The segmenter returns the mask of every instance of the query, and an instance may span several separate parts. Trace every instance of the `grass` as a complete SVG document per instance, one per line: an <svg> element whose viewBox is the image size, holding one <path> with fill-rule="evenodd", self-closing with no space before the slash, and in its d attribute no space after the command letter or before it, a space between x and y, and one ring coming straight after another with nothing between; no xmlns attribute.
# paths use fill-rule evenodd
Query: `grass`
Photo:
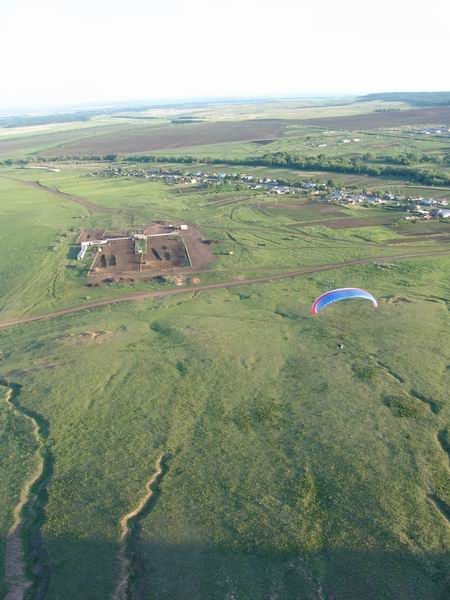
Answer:
<svg viewBox="0 0 450 600"><path fill-rule="evenodd" d="M201 293L193 304L188 297L111 308L61 319L56 323L39 323L1 333L5 356L1 371L23 386L21 402L51 422L51 445L56 463L48 494L43 537L52 574L48 598L81 597L79 589L95 598L108 598L114 582L119 520L142 496L156 457L162 450L174 453L156 505L143 522L140 540L142 571L137 572L135 585L155 589L159 598L221 597L234 590L246 599L270 586L283 597L294 598L301 587L313 599L319 585L340 597L407 598L409 586L414 584L421 598L438 598L445 588L445 555L450 544L448 525L427 499L427 489L449 504L450 490L444 476L448 460L434 439L448 421L446 342L449 336L446 302L434 298L446 296L448 258L407 263L392 272L361 267L260 287ZM310 301L324 288L351 282L373 290L382 301L378 313L365 303L341 304L316 321L309 316ZM409 395L412 388L440 404L439 413ZM409 297L411 304L382 302L394 293ZM345 322L346 350L338 353L335 345ZM103 332L95 338L85 332ZM255 585L254 572L261 574Z"/></svg>
<svg viewBox="0 0 450 600"><path fill-rule="evenodd" d="M267 284L194 292L163 299L121 304L0 330L0 381L21 386L20 405L47 426L45 449L52 458L52 469L35 490L38 515L25 532L26 548L44 548L45 552L26 554L28 569L35 563L47 599L109 599L117 582L120 520L144 498L158 457L169 452L171 457L154 499L134 525L131 543L131 593L160 600L294 598L360 600L440 600L448 596L450 577L449 348L450 257L434 256L391 264L377 258L369 264L317 273ZM326 226L328 219L369 219L385 214L382 209L333 209L334 215L306 195L281 199L242 191L219 194L192 187L91 176L92 164L60 163L60 173L2 168L0 180L0 319L38 313L140 290L161 288L159 281L86 287L86 271L91 258L76 262L72 246L79 228L132 229L161 218L200 224L217 257L209 271L198 276L204 284L357 258L386 256L421 249L443 249L443 242L407 240L417 234L444 232L446 224L393 225L335 229ZM6 541L22 487L35 467L38 449L29 422L0 400L0 564L4 564ZM362 301L333 304L317 318L310 317L311 301L326 289L350 285L369 289L379 300L379 310ZM111 211L96 212L27 185L38 177L42 183L85 198ZM0 571L0 595L6 593L5 571ZM403 235L406 244L388 245Z"/></svg>
<svg viewBox="0 0 450 600"><path fill-rule="evenodd" d="M200 278L205 283L235 278L243 274L247 276L267 274L335 261L337 255L342 260L403 253L404 246L387 246L390 239L399 237L404 231L380 226L344 229L330 229L325 226L328 219L344 217L370 220L387 214L381 209L348 209L324 206L308 197L282 197L277 204L273 197L246 192L232 192L221 196L212 192L138 180L91 177L86 167L82 169L64 168L59 173L39 172L39 181L43 184L85 198L101 207L112 209L109 213L93 213L74 203L25 184L35 181L36 174L26 170L11 169L2 171L5 175L19 180L0 178L5 191L3 205L4 222L10 224L8 235L3 237L2 313L4 319L25 314L34 314L82 304L87 301L119 296L133 289L137 291L160 288L157 281L128 284L115 283L88 289L86 273L93 256L89 251L83 261L76 261L77 252L73 244L80 228L97 227L112 230L138 227L159 219L187 221L200 224L205 237L218 241L213 247L216 259L208 273L201 274ZM408 250L426 245L427 249L443 248L439 240L421 242L414 239L408 246ZM238 203L222 204L237 197ZM28 260L16 259L23 254L27 255Z"/></svg>
<svg viewBox="0 0 450 600"><path fill-rule="evenodd" d="M4 316L21 314L33 308L34 303L53 298L57 295L58 289L65 277L63 264L68 250L68 243L74 240L76 230L72 231L75 217L85 212L75 205L59 201L41 191L19 185L15 182L0 177L0 216L2 227L2 234L0 238L0 299L1 311Z"/></svg>

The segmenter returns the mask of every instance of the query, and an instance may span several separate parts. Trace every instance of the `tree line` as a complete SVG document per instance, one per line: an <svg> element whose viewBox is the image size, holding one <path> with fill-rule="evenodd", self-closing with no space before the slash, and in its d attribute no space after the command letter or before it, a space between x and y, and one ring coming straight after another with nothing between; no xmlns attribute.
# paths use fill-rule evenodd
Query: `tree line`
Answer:
<svg viewBox="0 0 450 600"><path fill-rule="evenodd" d="M417 154L411 153L401 155L385 157L376 156L369 153L353 158L327 156L323 154L315 156L303 156L290 152L281 151L260 156L241 158L227 158L155 155L134 155L120 159L130 163L169 163L226 165L240 167L255 167L259 166L277 168L284 168L302 171L313 171L339 173L355 175L366 175L376 177L398 177L418 184L440 186L450 186L450 175L435 168L424 168L412 163ZM115 154L105 154L107 155L73 156L58 157L44 160L68 160L101 161L115 162L120 158ZM7 159L2 162L6 165L17 164L26 164L30 161L23 159L17 160ZM426 162L434 162L425 158L426 155L417 155L419 163ZM442 166L450 164L450 158L448 154L442 161Z"/></svg>
<svg viewBox="0 0 450 600"><path fill-rule="evenodd" d="M243 167L248 166L260 166L278 168L285 168L297 170L328 172L379 177L398 177L416 183L425 185L446 186L450 185L450 177L447 173L433 169L426 169L416 166L404 164L400 161L396 164L382 164L365 162L362 157L355 158L331 157L320 155L313 157L307 157L288 152L278 152L256 157L240 158L221 158L182 156L153 156L145 155L129 156L126 160L133 163L178 163L193 164L197 163Z"/></svg>

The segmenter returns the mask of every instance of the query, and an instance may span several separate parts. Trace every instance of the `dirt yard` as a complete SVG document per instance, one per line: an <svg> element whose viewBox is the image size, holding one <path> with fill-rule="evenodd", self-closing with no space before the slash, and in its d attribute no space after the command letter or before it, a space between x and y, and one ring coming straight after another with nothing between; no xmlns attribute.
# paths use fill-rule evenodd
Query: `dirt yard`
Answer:
<svg viewBox="0 0 450 600"><path fill-rule="evenodd" d="M203 236L198 228L191 226L181 233L166 224L154 223L142 229L145 235L150 236L163 233L165 236L148 237L145 246L147 250L140 252L138 241L131 236L125 239L109 239L114 236L127 236L126 232L111 234L100 230L82 231L78 239L78 243L86 241L108 239L107 243L95 247L94 254L89 273L89 278L94 284L109 280L131 281L166 274L188 274L206 270L214 258L212 251L206 244L202 243Z"/></svg>

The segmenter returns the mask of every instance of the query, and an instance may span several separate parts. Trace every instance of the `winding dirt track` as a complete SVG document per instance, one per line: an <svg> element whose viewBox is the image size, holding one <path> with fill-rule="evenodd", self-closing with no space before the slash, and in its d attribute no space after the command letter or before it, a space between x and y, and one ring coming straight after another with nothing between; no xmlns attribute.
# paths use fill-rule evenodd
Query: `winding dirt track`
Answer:
<svg viewBox="0 0 450 600"><path fill-rule="evenodd" d="M34 486L41 480L45 473L46 462L43 453L45 446L45 440L38 421L32 414L20 407L14 399L17 391L5 381L0 380L0 386L6 388L5 400L9 409L18 417L27 419L32 424L33 436L38 448L35 468L23 485L20 494L20 499L14 510L13 523L7 535L5 554L5 578L8 590L5 596L5 600L23 600L29 596L33 581L27 571L27 559L25 553L23 537L23 531L28 522L36 500L36 493L32 491ZM24 511L28 507L28 513Z"/></svg>
<svg viewBox="0 0 450 600"><path fill-rule="evenodd" d="M3 179L7 179L14 181L23 185L44 191L54 196L59 197L67 201L73 202L82 206L91 212L100 212L104 213L119 212L115 209L107 207L100 206L82 197L64 192L55 187L47 186L38 181L30 181L2 175Z"/></svg>
<svg viewBox="0 0 450 600"><path fill-rule="evenodd" d="M297 270L269 276L250 277L223 282L157 291L137 292L130 293L120 297L90 302L80 306L58 310L50 313L45 314L0 321L0 329L12 326L51 319L91 309L99 308L117 303L167 297L182 294L219 289L224 289L238 287L245 285L274 282L307 274L359 265L369 264L378 261L391 261L430 256L446 255L450 254L450 248L439 251L415 252L389 256L384 255L352 260L307 267Z"/></svg>
<svg viewBox="0 0 450 600"><path fill-rule="evenodd" d="M155 470L153 474L146 484L146 493L139 503L137 507L123 516L120 521L119 557L119 578L112 597L113 600L126 600L129 596L130 570L132 560L130 550L127 545L131 532L130 523L140 517L146 508L155 493L155 488L161 480L164 474L165 461L169 460L170 454L162 454L157 459L155 465Z"/></svg>

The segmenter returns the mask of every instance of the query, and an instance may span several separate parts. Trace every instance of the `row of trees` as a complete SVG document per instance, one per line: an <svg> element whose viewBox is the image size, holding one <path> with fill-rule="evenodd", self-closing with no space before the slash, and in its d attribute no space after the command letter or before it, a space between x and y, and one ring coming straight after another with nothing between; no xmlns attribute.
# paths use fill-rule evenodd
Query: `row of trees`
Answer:
<svg viewBox="0 0 450 600"><path fill-rule="evenodd" d="M443 186L450 185L450 177L447 173L433 169L426 169L416 166L405 165L401 163L395 164L385 164L371 163L360 158L329 157L322 154L314 157L302 156L288 152L277 152L257 157L251 157L240 159L182 156L152 156L146 155L130 156L125 160L135 163L178 163L193 164L198 163L237 166L260 166L280 168L286 168L298 170L329 172L359 175L399 177L418 184Z"/></svg>
<svg viewBox="0 0 450 600"><path fill-rule="evenodd" d="M378 155L369 152L361 155L361 160L365 162L387 163L392 164L397 164L409 166L419 163L428 163L446 166L450 166L450 154L441 155L437 154L430 154L414 152L407 152L396 155Z"/></svg>
<svg viewBox="0 0 450 600"><path fill-rule="evenodd" d="M303 156L289 152L278 152L260 156L244 158L223 158L180 156L164 156L142 155L128 156L125 160L130 163L167 163L227 165L240 167L251 166L260 166L310 171L331 172L358 175L367 175L377 177L398 177L414 183L426 185L446 186L450 185L450 175L434 168L421 168L420 163L434 163L435 159L430 159L428 155L413 153L406 153L395 156L377 156L367 153L360 156L351 158L327 156L323 154L316 156ZM119 157L113 153L104 155L58 157L59 160L72 160L101 161L116 162ZM29 160L25 159L14 160L6 159L2 163L6 165L19 164L28 164ZM443 166L450 165L450 155L445 155L439 164Z"/></svg>

